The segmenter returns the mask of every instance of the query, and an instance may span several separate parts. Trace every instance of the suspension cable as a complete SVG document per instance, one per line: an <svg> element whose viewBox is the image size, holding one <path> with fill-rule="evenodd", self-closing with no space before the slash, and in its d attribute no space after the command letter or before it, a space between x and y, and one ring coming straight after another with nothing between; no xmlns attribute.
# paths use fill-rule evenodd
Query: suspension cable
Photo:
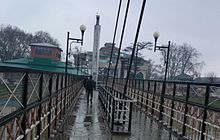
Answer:
<svg viewBox="0 0 220 140"><path fill-rule="evenodd" d="M120 55L122 45L124 34L125 29L127 20L127 17L129 9L130 4L130 0L128 0L127 3L125 15L124 20L122 31L121 36L120 43L118 51L117 59L115 67L113 80L112 85L112 90L114 87L114 85L117 72L118 63Z"/></svg>
<svg viewBox="0 0 220 140"><path fill-rule="evenodd" d="M106 82L105 87L107 87L108 80L110 68L111 66L112 57L115 41L117 31L118 23L119 18L121 9L122 0L120 0L119 3L119 5L117 15L115 26L115 28L113 38L111 52L109 63L109 65L107 71Z"/></svg>
<svg viewBox="0 0 220 140"><path fill-rule="evenodd" d="M127 90L127 86L128 82L131 69L131 67L134 55L136 48L137 44L136 46L138 40L140 29L142 21L145 8L146 2L146 0L143 0L141 10L139 19L136 33L135 38L133 45L133 48L130 61L129 68L128 70L126 79L124 87L124 95L126 95Z"/></svg>

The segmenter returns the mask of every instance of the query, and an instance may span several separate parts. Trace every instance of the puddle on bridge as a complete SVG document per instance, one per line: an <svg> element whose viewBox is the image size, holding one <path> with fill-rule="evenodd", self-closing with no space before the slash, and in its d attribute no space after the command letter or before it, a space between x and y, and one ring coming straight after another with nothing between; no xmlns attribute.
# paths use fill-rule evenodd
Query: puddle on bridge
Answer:
<svg viewBox="0 0 220 140"><path fill-rule="evenodd" d="M101 106L98 101L98 97L97 92L94 92L93 104L87 104L86 96L84 90L83 93L80 97L74 108L71 110L71 114L69 114L67 122L68 122L66 126L63 134L58 136L57 140L63 139L61 140L175 140L179 139L177 138L172 135L151 118L149 117L144 113L139 112L138 110L134 108L133 112L134 111L132 119L132 131L130 135L111 134L110 131L101 115Z"/></svg>

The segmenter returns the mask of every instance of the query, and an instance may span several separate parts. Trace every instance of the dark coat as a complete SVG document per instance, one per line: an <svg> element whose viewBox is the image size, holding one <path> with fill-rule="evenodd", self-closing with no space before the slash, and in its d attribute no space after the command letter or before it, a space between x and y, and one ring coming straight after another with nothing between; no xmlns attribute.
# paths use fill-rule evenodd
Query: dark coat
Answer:
<svg viewBox="0 0 220 140"><path fill-rule="evenodd" d="M88 79L87 81L86 79L85 88L90 91L94 89L95 89L95 83L92 79Z"/></svg>

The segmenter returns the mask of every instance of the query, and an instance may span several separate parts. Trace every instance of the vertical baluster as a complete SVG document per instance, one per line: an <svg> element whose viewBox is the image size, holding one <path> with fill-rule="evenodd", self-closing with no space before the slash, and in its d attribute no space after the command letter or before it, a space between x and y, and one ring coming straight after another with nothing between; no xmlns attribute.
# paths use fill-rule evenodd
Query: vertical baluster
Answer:
<svg viewBox="0 0 220 140"><path fill-rule="evenodd" d="M37 134L40 140L41 124L42 126L41 117L42 105L40 103L38 111L39 123L37 127ZM40 76L39 91L39 102L43 101L42 100L43 85L43 73L41 73Z"/></svg>
<svg viewBox="0 0 220 140"><path fill-rule="evenodd" d="M155 96L156 92L156 86L157 88L156 84L156 80L154 83L154 92L152 94L153 96L152 105L151 109L152 107L151 114L154 118L154 105L155 107L154 102L155 98L156 94Z"/></svg>
<svg viewBox="0 0 220 140"><path fill-rule="evenodd" d="M148 83L146 95L147 97L145 98L146 108L145 106L145 111L148 112L149 98L150 85L150 81L147 81Z"/></svg>
<svg viewBox="0 0 220 140"><path fill-rule="evenodd" d="M27 106L27 101L28 87L28 74L30 73L26 72L25 71L25 75L23 81L23 88L22 99L23 109L25 110ZM23 140L26 140L27 137L25 131L26 133L26 123L27 113L26 110L23 114L23 118L21 126L24 133L24 135Z"/></svg>
<svg viewBox="0 0 220 140"><path fill-rule="evenodd" d="M131 98L131 80L129 79L128 92L128 94ZM123 86L125 86L125 81L124 84Z"/></svg>
<svg viewBox="0 0 220 140"><path fill-rule="evenodd" d="M170 120L170 124L169 124L172 130L173 123L174 109L174 102L176 91L176 84L174 83L173 89L172 102L171 111Z"/></svg>
<svg viewBox="0 0 220 140"><path fill-rule="evenodd" d="M139 95L140 97L140 84L141 80L138 80L138 85L136 89L137 89L137 104L140 108L140 104L141 104L139 99L140 99Z"/></svg>
<svg viewBox="0 0 220 140"><path fill-rule="evenodd" d="M164 107L163 109L164 102L164 94L165 96L166 85L165 81L163 81L162 88L162 90L160 98L160 104L159 111L160 109L159 120L161 120L162 122L163 116Z"/></svg>
<svg viewBox="0 0 220 140"><path fill-rule="evenodd" d="M52 94L52 85L53 79L52 81L53 75L53 74L50 75L49 84L49 106L47 112L49 111L49 115L47 116L49 128L48 126L48 139L50 136L50 128L51 126L50 127L51 122L51 118L52 114L51 116L52 110L51 112L52 100L51 98Z"/></svg>
<svg viewBox="0 0 220 140"><path fill-rule="evenodd" d="M62 74L61 81L61 93L60 106L60 114L59 118L61 121L63 110L63 97L64 99L63 94L63 87L64 89L63 85L63 81L64 79Z"/></svg>
<svg viewBox="0 0 220 140"><path fill-rule="evenodd" d="M112 102L111 104L112 100L112 97L110 95L109 100L109 104L108 108L109 112L108 120L109 124L111 120L110 119L110 114L112 114L112 109L111 108Z"/></svg>
<svg viewBox="0 0 220 140"><path fill-rule="evenodd" d="M115 108L115 99L113 98L112 111L112 118L111 127L111 131L115 130L114 129L114 122L115 110L116 106Z"/></svg>
<svg viewBox="0 0 220 140"><path fill-rule="evenodd" d="M142 90L141 101L141 110L142 110L144 102L144 84L145 80L142 80L142 88L141 92ZM145 101L145 103L146 103L146 102Z"/></svg>
<svg viewBox="0 0 220 140"><path fill-rule="evenodd" d="M133 102L130 102L130 105L129 110L130 108L129 113L129 119L128 128L128 132L132 131L131 130L131 124L132 112Z"/></svg>
<svg viewBox="0 0 220 140"><path fill-rule="evenodd" d="M206 108L209 102L210 87L211 86L207 85L206 88L205 102L205 106L203 112L202 128L201 131L201 140L204 140L205 139L205 135L204 134L206 129L206 125L205 122L207 118L207 109Z"/></svg>
<svg viewBox="0 0 220 140"><path fill-rule="evenodd" d="M57 74L56 85L56 98L55 96L56 100L55 103L56 101L55 115L56 119L55 117L55 127L57 124L57 114L58 102L58 98L59 92L58 94L59 86L59 74Z"/></svg>
<svg viewBox="0 0 220 140"><path fill-rule="evenodd" d="M188 102L190 90L190 85L188 82L187 87L187 91L185 101L185 105L184 109L185 107L184 112L183 124L182 129L182 135L185 136L186 132L186 124L188 109Z"/></svg>

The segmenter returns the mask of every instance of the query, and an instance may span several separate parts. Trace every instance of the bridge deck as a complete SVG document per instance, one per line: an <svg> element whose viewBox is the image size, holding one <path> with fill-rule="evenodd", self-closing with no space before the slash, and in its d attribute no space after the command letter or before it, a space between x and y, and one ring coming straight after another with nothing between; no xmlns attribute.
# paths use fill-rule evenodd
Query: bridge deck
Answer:
<svg viewBox="0 0 220 140"><path fill-rule="evenodd" d="M171 134L171 133L166 130L151 118L146 115L147 114L140 112L138 109L134 108L133 110L132 123L132 127L131 135L127 135L111 134L109 129L108 129L107 125L102 117L101 112L101 106L98 100L98 92L94 92L93 103L94 104L87 104L86 96L84 90L83 93L80 95L79 99L74 108L71 109L70 114L68 114L67 123L67 125L65 125L65 129L63 134L57 137L56 139L71 140L176 140L178 139Z"/></svg>

